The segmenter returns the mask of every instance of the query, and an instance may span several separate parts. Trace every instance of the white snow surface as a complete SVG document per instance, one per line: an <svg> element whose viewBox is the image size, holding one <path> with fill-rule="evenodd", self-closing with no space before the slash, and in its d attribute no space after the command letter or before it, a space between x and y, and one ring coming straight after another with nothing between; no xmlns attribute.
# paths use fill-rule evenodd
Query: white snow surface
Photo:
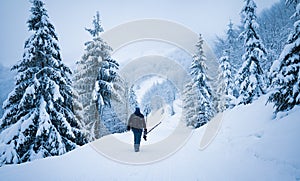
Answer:
<svg viewBox="0 0 300 181"><path fill-rule="evenodd" d="M250 105L242 105L227 111L223 114L222 124L215 138L205 150L199 149L201 139L208 126L205 126L194 131L184 146L175 153L166 158L156 162L138 165L126 164L112 160L95 151L90 144L78 148L64 155L55 157L38 160L18 165L7 165L0 168L0 180L96 180L206 180L300 180L300 124L299 120L300 114L300 108L298 107L287 113L274 119L272 105L265 105L268 96L264 96ZM166 136L178 123L181 116L180 105L180 101L176 101L176 108L177 114L171 117L167 115L161 116L164 122L148 135L148 145ZM163 148L156 147L148 150L147 146L143 140L140 153L133 152L132 145L128 144L128 148L120 148L119 152L125 156L134 156L138 159L142 156L150 157ZM110 137L116 137L122 140L128 140L132 139L132 132L107 136L96 141L101 143L101 139L107 139ZM116 146L110 149L118 149Z"/></svg>

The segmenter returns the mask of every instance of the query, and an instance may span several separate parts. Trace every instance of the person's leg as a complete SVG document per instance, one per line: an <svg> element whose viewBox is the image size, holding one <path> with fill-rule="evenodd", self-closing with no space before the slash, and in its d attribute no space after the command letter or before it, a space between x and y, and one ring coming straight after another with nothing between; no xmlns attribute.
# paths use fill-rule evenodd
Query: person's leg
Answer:
<svg viewBox="0 0 300 181"><path fill-rule="evenodd" d="M132 128L132 129L134 136L134 144L138 144L138 130L136 128Z"/></svg>
<svg viewBox="0 0 300 181"><path fill-rule="evenodd" d="M138 150L137 146L138 142L138 130L136 128L132 128L132 129L134 136L134 151L137 152Z"/></svg>
<svg viewBox="0 0 300 181"><path fill-rule="evenodd" d="M138 129L137 132L137 140L136 140L138 145L140 145L142 134L142 129Z"/></svg>
<svg viewBox="0 0 300 181"><path fill-rule="evenodd" d="M137 134L137 150L138 152L140 148L140 144L142 135L142 129L138 129Z"/></svg>
<svg viewBox="0 0 300 181"><path fill-rule="evenodd" d="M138 152L139 150L141 139L142 134L142 130L140 129L132 128L132 130L134 134L134 148L135 152Z"/></svg>

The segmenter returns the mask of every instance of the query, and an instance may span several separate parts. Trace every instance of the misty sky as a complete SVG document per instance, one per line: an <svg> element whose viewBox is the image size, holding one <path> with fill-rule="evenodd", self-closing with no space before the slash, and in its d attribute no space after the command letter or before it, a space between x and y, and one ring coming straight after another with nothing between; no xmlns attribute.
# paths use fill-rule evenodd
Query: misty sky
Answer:
<svg viewBox="0 0 300 181"><path fill-rule="evenodd" d="M72 0L45 0L46 8L51 22L55 27L59 40L63 61L70 66L80 59L84 51L84 43L92 38L83 28L91 26L92 19L96 11L100 12L101 19L104 30L106 31L120 24L139 19L150 18L164 19L179 23L189 28L194 32L203 34L205 40L211 45L214 40L215 36L223 34L231 18L234 24L240 24L240 12L243 5L243 0L153 0ZM30 35L26 22L30 14L31 3L27 0L0 0L0 15L1 29L0 38L1 42L0 57L0 63L6 66L11 66L22 59L24 42ZM280 0L256 0L259 13L263 8L267 8Z"/></svg>

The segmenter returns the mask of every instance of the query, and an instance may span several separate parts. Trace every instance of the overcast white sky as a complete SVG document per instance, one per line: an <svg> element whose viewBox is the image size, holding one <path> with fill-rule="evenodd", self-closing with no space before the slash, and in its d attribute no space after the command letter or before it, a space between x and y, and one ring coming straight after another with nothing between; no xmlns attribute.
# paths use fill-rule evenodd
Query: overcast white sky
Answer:
<svg viewBox="0 0 300 181"><path fill-rule="evenodd" d="M58 35L63 60L67 65L71 65L82 56L84 49L84 43L92 38L84 29L86 27L91 27L92 18L97 10L100 12L101 20L105 31L123 23L135 20L147 18L155 18L168 20L179 23L189 28L195 32L203 34L205 40L211 45L216 35L223 34L230 19L236 24L240 24L240 12L243 5L243 0L149 0L56 0L45 0L47 10L50 17L50 20L55 27ZM24 42L31 35L28 31L26 22L30 14L31 3L27 0L0 0L0 19L1 27L0 40L1 44L0 55L0 63L6 66L11 66L22 58ZM263 8L267 8L280 0L256 0L259 13Z"/></svg>

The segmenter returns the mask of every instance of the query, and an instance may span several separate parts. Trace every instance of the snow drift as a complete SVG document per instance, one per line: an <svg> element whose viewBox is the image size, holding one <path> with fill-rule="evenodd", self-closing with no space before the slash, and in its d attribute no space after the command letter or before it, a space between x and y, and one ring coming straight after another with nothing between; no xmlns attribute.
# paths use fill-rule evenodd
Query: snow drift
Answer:
<svg viewBox="0 0 300 181"><path fill-rule="evenodd" d="M268 97L264 96L250 105L236 107L224 113L221 127L216 137L207 148L203 150L199 149L200 142L207 126L202 127L194 131L182 148L173 154L161 160L147 164L140 164L138 165L121 163L108 158L97 152L90 144L81 147L64 155L35 161L18 165L7 165L0 168L0 174L1 180L300 180L300 144L299 140L300 134L300 125L299 121L300 113L300 108L296 107L291 111L283 116L273 119L273 113L272 105L265 105L267 98ZM149 144L158 141L163 137L168 136L171 130L177 126L180 115L179 107L175 106L178 113L171 117L165 116L162 124L149 135ZM128 147L120 149L120 154L124 154L124 156L136 156L137 159L142 156L154 156L159 148L147 149L147 145L143 141L140 153L134 153L132 147L128 143ZM132 133L128 133L112 135L103 138L115 137L126 142L130 141ZM112 151L116 151L117 147L111 147ZM101 139L95 142L101 142Z"/></svg>

